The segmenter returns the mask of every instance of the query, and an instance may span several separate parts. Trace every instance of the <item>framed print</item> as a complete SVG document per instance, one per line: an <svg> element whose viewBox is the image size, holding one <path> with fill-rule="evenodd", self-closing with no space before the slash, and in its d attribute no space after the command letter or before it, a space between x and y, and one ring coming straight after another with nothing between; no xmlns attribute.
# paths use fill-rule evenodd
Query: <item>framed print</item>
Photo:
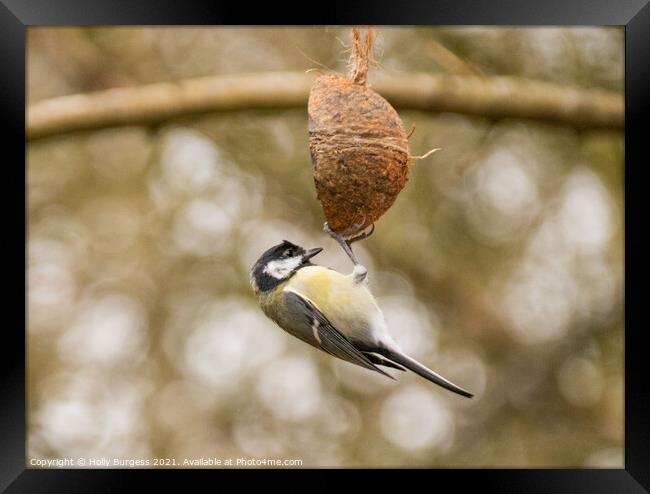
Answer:
<svg viewBox="0 0 650 494"><path fill-rule="evenodd" d="M649 407L642 325L638 324L641 229L632 222L643 217L639 173L648 157L641 124L647 119L650 13L647 2L460 2L330 5L315 18L299 10L284 19L271 6L258 10L235 5L161 2L2 1L3 132L14 157L6 161L8 191L24 201L24 217L8 208L7 240L24 234L16 270L21 300L6 305L25 316L5 328L0 486L8 492L108 492L121 488L120 477L137 480L144 469L242 477L332 477L337 483L361 473L451 484L497 492L648 492Z"/></svg>

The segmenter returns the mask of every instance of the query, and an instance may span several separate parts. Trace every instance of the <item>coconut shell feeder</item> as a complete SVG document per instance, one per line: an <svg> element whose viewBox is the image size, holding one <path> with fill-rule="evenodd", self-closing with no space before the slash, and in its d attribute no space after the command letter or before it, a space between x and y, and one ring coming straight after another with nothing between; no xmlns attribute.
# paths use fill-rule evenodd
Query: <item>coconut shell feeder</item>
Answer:
<svg viewBox="0 0 650 494"><path fill-rule="evenodd" d="M410 155L407 135L396 109L368 85L368 68L372 61L373 29L367 30L363 39L357 29L352 29L351 71L348 76L336 73L322 74L315 79L311 87L308 104L309 126L309 143L316 191L326 219L325 230L340 243L356 265L357 263L350 247L351 243L366 237L374 230L374 224L393 204L408 180L412 160L428 156L414 157Z"/></svg>

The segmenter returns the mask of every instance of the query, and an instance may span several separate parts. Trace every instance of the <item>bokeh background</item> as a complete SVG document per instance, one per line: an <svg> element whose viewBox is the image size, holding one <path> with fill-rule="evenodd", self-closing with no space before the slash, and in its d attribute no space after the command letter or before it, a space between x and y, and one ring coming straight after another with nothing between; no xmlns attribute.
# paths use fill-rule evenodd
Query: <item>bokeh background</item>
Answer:
<svg viewBox="0 0 650 494"><path fill-rule="evenodd" d="M452 114L399 110L406 128L417 125L410 142L413 155L440 146L439 152L415 164L408 185L369 239L356 246L395 338L407 352L476 394L473 400L458 397L411 374L397 373L398 382L334 359L288 336L261 314L249 286L248 269L263 250L285 238L304 245L326 247L319 262L347 272L352 267L338 246L321 231L323 216L315 196L308 148L306 108L197 115L152 126L128 126L49 137L28 142L28 457L33 458L90 457L128 458L297 458L306 466L404 466L621 467L623 463L623 133L582 130L530 121L485 119ZM146 28L29 28L28 33L28 101L32 103L55 96L216 74L310 69L318 63L345 73L350 30L342 28ZM578 87L623 91L623 30L618 28L383 28L379 30L376 71L471 72L532 78Z"/></svg>

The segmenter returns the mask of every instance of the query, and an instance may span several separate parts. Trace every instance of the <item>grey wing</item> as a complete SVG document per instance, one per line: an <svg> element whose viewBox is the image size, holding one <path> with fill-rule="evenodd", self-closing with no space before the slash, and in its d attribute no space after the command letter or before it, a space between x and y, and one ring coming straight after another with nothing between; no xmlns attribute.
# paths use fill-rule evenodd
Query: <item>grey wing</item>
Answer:
<svg viewBox="0 0 650 494"><path fill-rule="evenodd" d="M314 337L317 341L317 346L328 353L334 356L365 368L373 370L382 374L394 380L394 378L376 366L371 359L358 349L338 330L333 326L322 312L310 301L294 292L286 292L286 303L292 313L300 318L302 325L311 328Z"/></svg>

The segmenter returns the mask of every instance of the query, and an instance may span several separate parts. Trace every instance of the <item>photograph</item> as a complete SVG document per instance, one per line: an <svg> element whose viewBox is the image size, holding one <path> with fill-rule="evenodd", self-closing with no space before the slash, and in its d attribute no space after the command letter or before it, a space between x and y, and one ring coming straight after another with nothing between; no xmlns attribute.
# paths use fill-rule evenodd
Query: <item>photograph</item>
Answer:
<svg viewBox="0 0 650 494"><path fill-rule="evenodd" d="M27 26L25 43L25 221L26 469L306 469L310 468L543 469L625 469L625 142L626 32L624 26L373 25L321 26Z"/></svg>

